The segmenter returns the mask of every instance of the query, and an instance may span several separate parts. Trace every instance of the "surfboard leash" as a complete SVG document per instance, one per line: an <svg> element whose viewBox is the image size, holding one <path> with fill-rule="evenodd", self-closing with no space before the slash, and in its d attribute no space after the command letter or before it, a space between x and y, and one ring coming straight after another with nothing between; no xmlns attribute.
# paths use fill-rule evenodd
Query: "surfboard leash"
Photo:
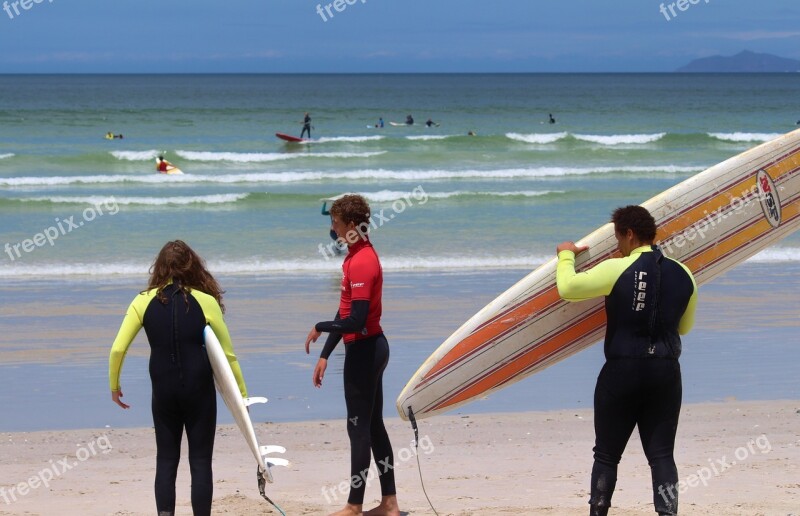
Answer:
<svg viewBox="0 0 800 516"><path fill-rule="evenodd" d="M266 480L259 466L257 466L257 478L260 495L275 508L279 511L282 516L287 516L283 509L270 499L266 494Z"/></svg>
<svg viewBox="0 0 800 516"><path fill-rule="evenodd" d="M408 411L408 416L411 423L414 434L414 438L418 468L418 470L421 486L424 494L434 514L437 516L439 515L429 498L425 488L421 470L421 467L419 455L419 436L418 427L413 413L413 409L409 406Z"/></svg>

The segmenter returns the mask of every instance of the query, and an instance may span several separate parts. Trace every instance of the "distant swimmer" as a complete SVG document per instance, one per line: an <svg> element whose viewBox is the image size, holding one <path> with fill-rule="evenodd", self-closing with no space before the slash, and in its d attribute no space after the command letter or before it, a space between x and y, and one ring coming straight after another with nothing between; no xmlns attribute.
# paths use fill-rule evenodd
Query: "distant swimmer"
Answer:
<svg viewBox="0 0 800 516"><path fill-rule="evenodd" d="M156 170L160 173L166 174L177 167L172 164L163 158L163 156L158 156L156 166Z"/></svg>
<svg viewBox="0 0 800 516"><path fill-rule="evenodd" d="M384 128L384 121L382 117L379 118L378 127L380 128Z"/></svg>
<svg viewBox="0 0 800 516"><path fill-rule="evenodd" d="M556 122L556 121L552 114L549 114L549 123L551 124L555 124Z"/></svg>
<svg viewBox="0 0 800 516"><path fill-rule="evenodd" d="M108 132L105 136L106 139L123 139L123 135L122 134L116 135L114 133L110 132Z"/></svg>
<svg viewBox="0 0 800 516"><path fill-rule="evenodd" d="M414 120L412 116L412 115L409 114L406 119L405 124L408 125L414 125Z"/></svg>
<svg viewBox="0 0 800 516"><path fill-rule="evenodd" d="M304 113L303 128L301 132L300 138L303 138L303 135L307 132L309 140L311 137L311 118L308 112Z"/></svg>
<svg viewBox="0 0 800 516"><path fill-rule="evenodd" d="M467 134L469 136L477 136L477 134L473 131L470 130Z"/></svg>
<svg viewBox="0 0 800 516"><path fill-rule="evenodd" d="M425 125L430 128L430 127L434 126L439 127L440 124L435 122L431 119L430 118L426 121Z"/></svg>

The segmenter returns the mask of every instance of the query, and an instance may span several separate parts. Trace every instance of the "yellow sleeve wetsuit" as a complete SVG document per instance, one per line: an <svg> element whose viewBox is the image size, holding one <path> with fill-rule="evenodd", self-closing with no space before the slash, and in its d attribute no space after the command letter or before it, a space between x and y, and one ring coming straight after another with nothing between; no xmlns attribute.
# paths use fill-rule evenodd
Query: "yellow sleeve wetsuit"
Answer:
<svg viewBox="0 0 800 516"><path fill-rule="evenodd" d="M571 251L563 251L558 255L557 276L557 285L560 296L567 301L579 301L604 296L608 325L605 341L606 358L662 357L679 358L681 351L680 335L688 333L693 326L697 296L696 283L689 269L678 261L664 257L656 247L643 246L633 250L629 256L605 260L589 270L579 273L575 272L575 254Z"/></svg>
<svg viewBox="0 0 800 516"><path fill-rule="evenodd" d="M220 342L234 374L242 396L247 397L247 391L240 367L232 346L231 339L219 305L212 296L192 289L185 298L180 290L169 284L164 290L164 294L170 299L168 304L161 303L156 297L156 288L139 294L130 305L111 349L109 360L109 384L112 391L119 390L121 368L129 346L141 328L145 327L151 348L150 372L154 385L162 375L177 371L179 376L201 374L197 369L210 372L202 333L205 325L210 325Z"/></svg>

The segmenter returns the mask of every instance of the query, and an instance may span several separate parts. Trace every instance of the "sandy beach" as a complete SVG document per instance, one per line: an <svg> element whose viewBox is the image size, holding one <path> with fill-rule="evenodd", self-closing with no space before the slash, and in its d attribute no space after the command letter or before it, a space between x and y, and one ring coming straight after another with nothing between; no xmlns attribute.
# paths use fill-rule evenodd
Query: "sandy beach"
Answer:
<svg viewBox="0 0 800 516"><path fill-rule="evenodd" d="M442 416L420 421L420 445L417 453L411 445L413 434L408 424L396 418L386 421L394 446L397 483L402 510L410 514L433 514L421 489L416 459L418 455L427 492L439 514L460 516L506 514L585 515L593 438L592 411L565 411ZM800 515L800 400L759 402L732 402L684 405L676 452L682 491L680 498L682 515ZM0 514L27 514L136 515L154 513L152 487L155 457L155 446L151 428L121 429L101 429L0 434L3 463L0 467ZM274 470L275 481L267 491L288 514L327 514L345 503L347 488L340 485L348 476L348 444L343 421L323 421L256 425L262 443L284 445L293 466ZM253 461L236 427L219 426L214 460L215 488L214 512L220 514L278 514L258 495ZM633 435L621 464L612 514L631 515L652 514L649 472L637 435ZM190 514L188 468L185 449L178 480L178 514ZM366 505L380 498L376 480L368 485Z"/></svg>

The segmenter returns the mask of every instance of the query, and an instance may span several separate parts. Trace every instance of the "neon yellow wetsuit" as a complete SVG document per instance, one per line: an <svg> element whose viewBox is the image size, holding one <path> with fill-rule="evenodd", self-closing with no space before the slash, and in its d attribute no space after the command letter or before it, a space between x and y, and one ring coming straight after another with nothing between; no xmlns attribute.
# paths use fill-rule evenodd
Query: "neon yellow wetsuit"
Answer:
<svg viewBox="0 0 800 516"><path fill-rule="evenodd" d="M682 398L682 382L678 358L681 353L681 334L687 333L693 325L697 294L696 284L690 271L681 263L664 257L656 247L643 246L633 250L628 257L606 260L588 271L575 274L573 251L563 251L558 255L557 284L560 295L566 300L577 301L604 296L607 321L604 349L606 360L597 381L594 397L595 441L590 503L592 514L607 514L617 479L617 467L632 431L638 426L640 439L651 470L655 509L658 514L671 515L678 514L677 484L678 474L674 459L674 446Z"/></svg>
<svg viewBox="0 0 800 516"><path fill-rule="evenodd" d="M122 367L128 348L139 331L145 324L145 315L149 307L155 298L156 288L138 295L130 305L111 350L109 361L109 377L110 387L113 392L119 390L119 380ZM247 398L247 390L238 361L232 347L231 338L218 303L212 296L193 289L190 294L197 302L202 310L205 324L210 325L220 342L234 374L242 396ZM200 328L200 346L202 346L202 328Z"/></svg>
<svg viewBox="0 0 800 516"><path fill-rule="evenodd" d="M696 283L689 269L678 261L664 257L659 268L656 264L650 246L642 246L631 251L630 256L605 260L591 269L580 273L575 272L575 255L570 251L563 251L558 255L557 278L557 287L562 298L568 301L579 301L605 296L608 321L605 345L606 358L642 357L642 343L649 352L652 344L656 343L656 350L648 355L680 357L680 335L688 333L693 326L697 295ZM660 284L667 286L654 292L656 273L660 274ZM658 295L657 317L652 313ZM658 324L658 328L649 327L654 322ZM656 334L650 334L651 328Z"/></svg>
<svg viewBox="0 0 800 516"><path fill-rule="evenodd" d="M246 388L219 305L213 297L197 290L181 289L171 283L164 288L160 300L156 288L137 295L130 305L111 350L109 360L109 383L112 391L119 390L120 373L127 350L140 329L144 326L151 349L149 370L152 386L152 410L157 448L155 487L155 494L158 513L175 514L175 482L180 457L182 436L185 430L189 447L189 459L192 482L191 493L193 513L197 516L210 515L213 493L212 459L216 422L216 396L211 366L204 345L203 331L206 325L210 325L220 342L232 369L242 396L247 397Z"/></svg>

